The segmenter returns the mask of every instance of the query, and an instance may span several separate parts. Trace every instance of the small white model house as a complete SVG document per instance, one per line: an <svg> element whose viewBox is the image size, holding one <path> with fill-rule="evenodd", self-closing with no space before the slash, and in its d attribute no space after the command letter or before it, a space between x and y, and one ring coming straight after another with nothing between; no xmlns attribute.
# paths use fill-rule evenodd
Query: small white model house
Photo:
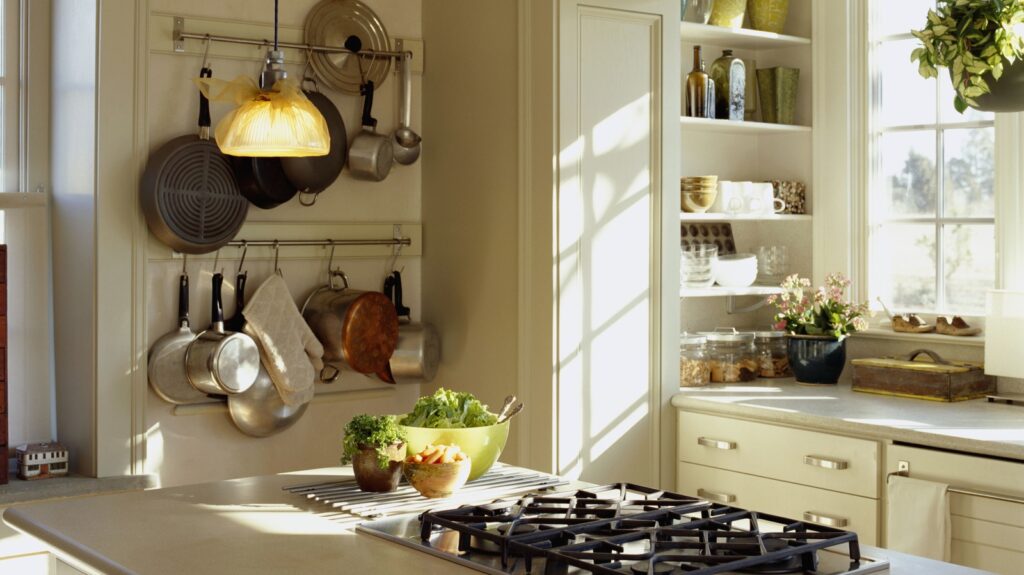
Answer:
<svg viewBox="0 0 1024 575"><path fill-rule="evenodd" d="M18 465L18 477L24 480L30 480L41 479L49 477L66 475L68 471L68 450L58 442L47 442L21 445L16 448L16 454Z"/></svg>

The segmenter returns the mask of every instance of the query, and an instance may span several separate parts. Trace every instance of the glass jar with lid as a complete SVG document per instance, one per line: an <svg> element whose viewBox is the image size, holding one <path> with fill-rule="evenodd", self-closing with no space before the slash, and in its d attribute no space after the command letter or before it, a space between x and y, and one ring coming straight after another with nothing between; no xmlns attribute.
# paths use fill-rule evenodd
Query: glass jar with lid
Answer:
<svg viewBox="0 0 1024 575"><path fill-rule="evenodd" d="M707 339L707 350L711 373L710 378L713 383L732 383L753 381L757 377L758 369L754 346L754 332L740 332L732 329L728 331L720 331L703 333Z"/></svg>
<svg viewBox="0 0 1024 575"><path fill-rule="evenodd" d="M786 335L784 331L759 331L755 334L755 351L758 364L758 376L764 378L779 378L792 376L788 358Z"/></svg>
<svg viewBox="0 0 1024 575"><path fill-rule="evenodd" d="M682 333L680 337L680 387L695 387L707 385L710 381L710 366L706 351L706 337L696 334Z"/></svg>

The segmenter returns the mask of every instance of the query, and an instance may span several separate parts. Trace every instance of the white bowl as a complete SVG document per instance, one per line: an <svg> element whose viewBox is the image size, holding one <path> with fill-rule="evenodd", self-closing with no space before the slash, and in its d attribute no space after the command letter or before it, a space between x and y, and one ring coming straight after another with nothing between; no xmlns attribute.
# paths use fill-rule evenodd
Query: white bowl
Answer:
<svg viewBox="0 0 1024 575"><path fill-rule="evenodd" d="M730 254L726 255L719 255L718 259L713 263L713 274L718 285L725 287L747 287L753 284L757 276L757 257L753 254Z"/></svg>

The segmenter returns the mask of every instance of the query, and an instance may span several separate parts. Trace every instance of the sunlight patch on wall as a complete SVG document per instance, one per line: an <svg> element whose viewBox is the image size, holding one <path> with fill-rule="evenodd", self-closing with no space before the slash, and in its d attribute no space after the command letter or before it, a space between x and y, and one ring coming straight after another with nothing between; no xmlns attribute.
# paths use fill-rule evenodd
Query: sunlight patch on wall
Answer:
<svg viewBox="0 0 1024 575"><path fill-rule="evenodd" d="M600 156L640 144L646 144L649 140L651 132L651 94L648 92L608 116L596 124L592 132L593 140L592 145L594 156Z"/></svg>

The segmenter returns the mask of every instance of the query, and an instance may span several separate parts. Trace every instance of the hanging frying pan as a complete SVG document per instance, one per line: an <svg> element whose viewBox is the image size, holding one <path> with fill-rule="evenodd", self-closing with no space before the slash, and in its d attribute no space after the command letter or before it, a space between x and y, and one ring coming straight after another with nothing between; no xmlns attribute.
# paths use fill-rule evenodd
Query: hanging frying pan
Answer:
<svg viewBox="0 0 1024 575"><path fill-rule="evenodd" d="M237 233L246 219L248 202L240 193L230 163L209 136L210 124L209 101L200 93L199 134L178 137L166 143L149 158L140 187L140 200L148 227L159 240L178 252L196 254L213 252L229 242ZM200 73L201 77L210 77L213 71L204 67Z"/></svg>
<svg viewBox="0 0 1024 575"><path fill-rule="evenodd" d="M328 154L324 156L298 157L281 158L281 165L286 176L290 182L299 192L302 205L311 206L315 203L317 196L334 182L344 167L348 154L348 146L346 128L342 117L337 108L330 99L319 91L314 80L313 83L314 90L303 90L306 96L322 114L327 124L330 136L330 149Z"/></svg>
<svg viewBox="0 0 1024 575"><path fill-rule="evenodd" d="M288 201L295 196L298 190L287 178L282 168L282 159L277 157L247 157L229 156L241 194L251 203L261 209L272 209Z"/></svg>

